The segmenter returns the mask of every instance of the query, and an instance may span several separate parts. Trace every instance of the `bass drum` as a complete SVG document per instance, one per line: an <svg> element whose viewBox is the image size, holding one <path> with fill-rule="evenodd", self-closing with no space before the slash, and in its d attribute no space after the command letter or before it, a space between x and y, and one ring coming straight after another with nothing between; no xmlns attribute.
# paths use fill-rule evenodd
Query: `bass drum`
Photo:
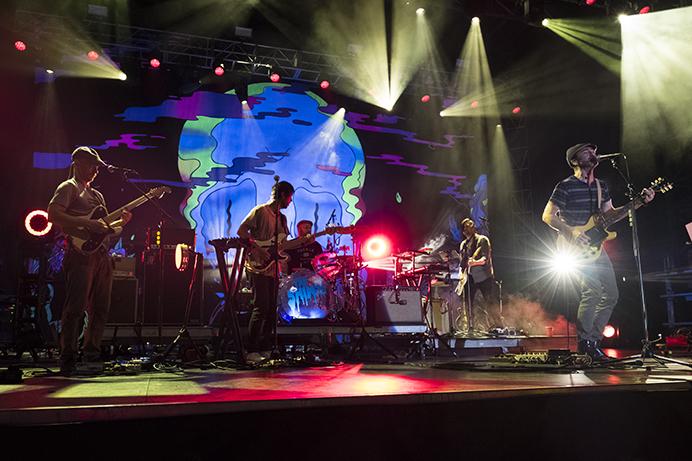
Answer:
<svg viewBox="0 0 692 461"><path fill-rule="evenodd" d="M305 269L300 269L281 279L279 287L279 306L278 310L281 320L289 324L298 319L325 319L331 321L337 320L330 308L330 286L326 280L312 271Z"/></svg>

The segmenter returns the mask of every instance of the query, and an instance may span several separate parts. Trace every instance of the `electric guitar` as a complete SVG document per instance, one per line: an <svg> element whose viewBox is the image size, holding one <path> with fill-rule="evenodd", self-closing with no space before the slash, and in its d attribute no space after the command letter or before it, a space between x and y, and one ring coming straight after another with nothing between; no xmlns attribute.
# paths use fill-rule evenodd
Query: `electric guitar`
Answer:
<svg viewBox="0 0 692 461"><path fill-rule="evenodd" d="M278 236L278 253L275 253L274 238L267 240L259 241L255 241L253 247L250 249L246 263L247 270L253 273L262 274L268 274L273 268L275 260L278 260L280 264L287 262L288 256L285 251L299 248L305 245L309 237L301 237L291 240L287 240L287 235L281 232ZM316 238L325 235L332 235L336 233L343 234L352 234L356 226L352 226L345 227L329 227L321 231L310 235Z"/></svg>
<svg viewBox="0 0 692 461"><path fill-rule="evenodd" d="M634 208L635 210L644 205L644 196L641 194L635 197L622 207L617 209L612 209L606 212L593 214L586 223L580 226L575 226L575 234L578 235L582 234L587 237L589 243L584 243L570 239L559 233L557 240L557 249L568 252L573 255L581 262L590 262L596 260L601 253L603 242L615 239L617 235L616 232L607 230L610 226L618 222L629 215L631 209ZM665 193L673 188L673 184L660 177L651 182L650 188L657 193Z"/></svg>
<svg viewBox="0 0 692 461"><path fill-rule="evenodd" d="M98 250L103 244L107 236L119 234L122 230L122 226L113 226L112 224L121 219L122 215L125 210L131 210L143 204L153 198L161 198L172 190L166 186L161 186L150 190L145 194L135 199L123 206L110 213L101 205L95 207L91 212L86 215L92 220L99 220L109 227L109 231L104 233L97 233L91 232L84 227L67 227L63 229L70 239L73 247L83 254L92 254Z"/></svg>

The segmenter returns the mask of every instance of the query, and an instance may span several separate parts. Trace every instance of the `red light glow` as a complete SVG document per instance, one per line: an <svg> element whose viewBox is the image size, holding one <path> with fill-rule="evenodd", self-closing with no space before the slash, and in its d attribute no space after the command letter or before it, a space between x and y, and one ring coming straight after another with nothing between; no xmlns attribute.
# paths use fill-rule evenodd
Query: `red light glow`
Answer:
<svg viewBox="0 0 692 461"><path fill-rule="evenodd" d="M28 233L34 236L43 236L50 232L53 224L48 219L48 215L46 211L42 210L33 210L25 217L25 227Z"/></svg>
<svg viewBox="0 0 692 461"><path fill-rule="evenodd" d="M639 11L639 14L645 14L650 12L651 11L651 7L647 5L647 6L642 7Z"/></svg>
<svg viewBox="0 0 692 461"><path fill-rule="evenodd" d="M603 333L604 337L608 338L612 338L616 335L617 331L612 325L606 325L604 328Z"/></svg>
<svg viewBox="0 0 692 461"><path fill-rule="evenodd" d="M521 108L520 106L516 106L512 109L512 113L516 115L520 113L521 112Z"/></svg>
<svg viewBox="0 0 692 461"><path fill-rule="evenodd" d="M24 41L18 40L14 42L14 45L15 49L21 52L25 51L27 48L27 46Z"/></svg>
<svg viewBox="0 0 692 461"><path fill-rule="evenodd" d="M595 4L597 0L585 0L586 5L591 6Z"/></svg>
<svg viewBox="0 0 692 461"><path fill-rule="evenodd" d="M325 89L329 88L330 84L329 81L325 80L324 80L320 83L320 87L323 89Z"/></svg>
<svg viewBox="0 0 692 461"><path fill-rule="evenodd" d="M430 101L430 96L426 94L427 95L425 95L421 97L421 101L422 103L426 103Z"/></svg>
<svg viewBox="0 0 692 461"><path fill-rule="evenodd" d="M94 50L90 50L87 54L87 58L92 61L94 61L98 59L99 57L99 53Z"/></svg>
<svg viewBox="0 0 692 461"><path fill-rule="evenodd" d="M215 75L220 76L224 75L225 71L224 67L222 66L217 66L214 70Z"/></svg>
<svg viewBox="0 0 692 461"><path fill-rule="evenodd" d="M365 261L387 257L391 254L391 242L385 235L374 235L366 240L362 247L362 256Z"/></svg>
<svg viewBox="0 0 692 461"><path fill-rule="evenodd" d="M278 83L281 79L280 75L276 73L272 73L270 76L270 80L275 83Z"/></svg>
<svg viewBox="0 0 692 461"><path fill-rule="evenodd" d="M151 68L159 68L161 63L160 62L157 58L152 58L149 63L150 63Z"/></svg>
<svg viewBox="0 0 692 461"><path fill-rule="evenodd" d="M475 100L471 102L470 107L474 109L478 107L479 106L479 102L476 100Z"/></svg>

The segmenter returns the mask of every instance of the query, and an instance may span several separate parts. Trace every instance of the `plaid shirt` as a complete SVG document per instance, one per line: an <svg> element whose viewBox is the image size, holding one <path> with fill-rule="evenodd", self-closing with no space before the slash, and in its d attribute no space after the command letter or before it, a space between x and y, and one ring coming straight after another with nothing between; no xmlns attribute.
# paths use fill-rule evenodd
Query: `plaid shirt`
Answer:
<svg viewBox="0 0 692 461"><path fill-rule="evenodd" d="M600 211L598 201L598 195L596 183L590 185L580 180L576 177L572 175L557 184L550 198L550 200L559 208L560 212L559 216L565 223L571 226L581 225L585 224L592 215ZM603 181L597 179L601 186L601 206L611 199L607 184Z"/></svg>

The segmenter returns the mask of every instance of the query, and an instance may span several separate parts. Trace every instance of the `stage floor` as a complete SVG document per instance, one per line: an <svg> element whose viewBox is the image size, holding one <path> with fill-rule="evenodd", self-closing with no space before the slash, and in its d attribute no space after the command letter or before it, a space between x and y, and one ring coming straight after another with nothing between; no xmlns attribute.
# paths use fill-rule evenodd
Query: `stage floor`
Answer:
<svg viewBox="0 0 692 461"><path fill-rule="evenodd" d="M17 385L0 384L0 425L29 426L83 422L115 421L245 412L371 405L410 405L444 403L534 395L630 391L689 391L692 387L692 373L690 369L677 365L632 370L591 369L584 371L464 371L436 368L440 359L392 365L353 363L307 368L284 368L245 370L221 369L190 369L172 372L155 371L136 374L85 377L34 376Z"/></svg>

